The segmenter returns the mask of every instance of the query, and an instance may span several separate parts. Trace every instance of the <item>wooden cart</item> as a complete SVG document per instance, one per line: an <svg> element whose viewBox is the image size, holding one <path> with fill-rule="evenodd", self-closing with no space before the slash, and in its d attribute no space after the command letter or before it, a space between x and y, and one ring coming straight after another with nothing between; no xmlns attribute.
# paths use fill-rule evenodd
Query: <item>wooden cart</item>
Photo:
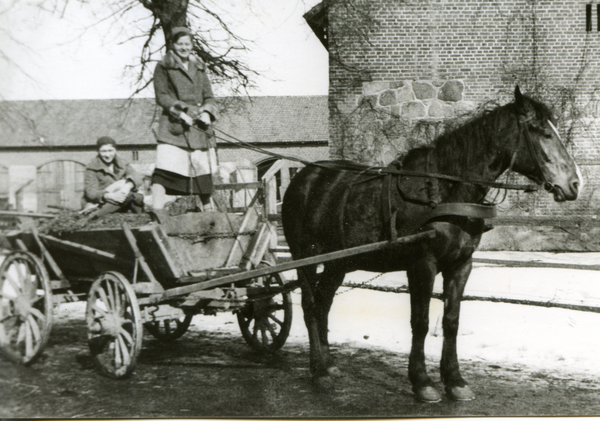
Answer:
<svg viewBox="0 0 600 421"><path fill-rule="evenodd" d="M131 374L142 346L143 328L160 340L169 341L177 339L186 332L194 315L230 311L236 312L241 334L251 347L262 352L274 352L283 346L289 334L292 318L291 291L297 284L286 282L280 272L378 250L394 244L431 238L432 233L424 233L284 263L276 264L271 252L276 246L277 231L259 207L251 206L243 213L191 213L173 217L161 222L133 228L124 223L119 229L102 229L66 232L52 235L39 233L35 225L6 236L15 250L5 256L0 269L0 348L9 358L28 365L41 355L51 330L53 305L82 298L87 299L86 318L89 348L100 371L109 377L122 378Z"/></svg>

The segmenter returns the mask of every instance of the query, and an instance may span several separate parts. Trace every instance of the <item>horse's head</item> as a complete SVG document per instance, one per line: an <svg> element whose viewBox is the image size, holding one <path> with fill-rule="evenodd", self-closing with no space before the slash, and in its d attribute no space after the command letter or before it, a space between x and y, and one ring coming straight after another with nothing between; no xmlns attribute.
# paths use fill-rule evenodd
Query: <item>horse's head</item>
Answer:
<svg viewBox="0 0 600 421"><path fill-rule="evenodd" d="M547 106L523 95L517 85L515 92L515 107L518 119L519 140L517 144L516 157L514 157L513 170L519 172L538 184L543 185L546 190L553 193L555 201L575 200L583 184L581 172L563 144L555 125L556 121Z"/></svg>

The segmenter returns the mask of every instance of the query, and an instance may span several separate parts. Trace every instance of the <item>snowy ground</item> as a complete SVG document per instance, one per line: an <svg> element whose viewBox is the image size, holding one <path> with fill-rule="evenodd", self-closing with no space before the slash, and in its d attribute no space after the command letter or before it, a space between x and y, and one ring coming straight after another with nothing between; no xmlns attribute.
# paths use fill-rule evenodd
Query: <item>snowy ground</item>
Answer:
<svg viewBox="0 0 600 421"><path fill-rule="evenodd" d="M570 375L596 377L600 376L600 359L597 354L600 347L600 314L579 311L490 302L464 301L462 307L459 335L459 359L483 361L493 364L523 365L533 370L555 370ZM339 291L330 314L330 343L334 346L351 345L382 348L405 354L409 353L411 336L409 320L410 307L408 294L394 293L342 287ZM465 295L490 295L521 299L563 302L600 307L600 279L598 271L564 269L510 268L475 265ZM479 258L594 264L600 264L600 253L575 253L569 254L494 252L476 253ZM442 342L441 325L442 302L434 299L431 306L430 333L426 343L426 355L437 360L441 353ZM215 316L195 316L193 323L201 329L239 332L235 317L228 312ZM307 343L306 329L303 321L299 290L293 292L294 308L294 320L289 341ZM388 273L374 280L371 284L389 286L406 285L405 273ZM85 302L61 305L56 311L58 316L79 312L84 319ZM355 272L347 275L346 282L361 283L371 279L376 273ZM441 293L441 277L437 276L435 290ZM287 279L295 279L295 270L284 273Z"/></svg>
<svg viewBox="0 0 600 421"><path fill-rule="evenodd" d="M597 354L600 347L600 314L555 308L545 308L512 304L472 301L465 301L462 305L459 335L459 358L498 364L512 364L523 365L533 370L555 370L587 377L600 376L600 359ZM341 287L330 314L330 342L335 346L350 343L363 347L378 347L402 353L409 353L411 340L409 295ZM476 265L471 275L465 294L479 296L490 295L518 299L579 304L600 307L600 278L599 271L562 269L526 268L507 268ZM478 258L572 263L596 265L600 263L600 253L560 253L476 252ZM434 299L431 306L430 319L430 332L426 344L426 355L437 360L441 354L442 343L441 326L442 302ZM294 321L289 340L307 342L306 329L303 321L299 290L293 292L294 302ZM370 283L375 285L398 286L407 284L405 272L385 274ZM214 323L214 328L237 329L237 324L224 324L219 318L232 318L224 313L216 318L197 316L194 323L204 326ZM363 283L377 274L365 272L354 272L346 276L345 282ZM437 277L434 290L441 293L441 276ZM284 274L287 279L295 279L295 270Z"/></svg>

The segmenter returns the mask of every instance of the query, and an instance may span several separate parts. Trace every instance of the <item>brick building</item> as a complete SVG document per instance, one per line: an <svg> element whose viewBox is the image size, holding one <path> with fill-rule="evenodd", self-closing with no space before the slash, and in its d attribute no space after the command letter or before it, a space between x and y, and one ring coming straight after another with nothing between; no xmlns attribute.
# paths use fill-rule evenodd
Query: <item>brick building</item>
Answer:
<svg viewBox="0 0 600 421"><path fill-rule="evenodd" d="M147 175L151 174L156 155L157 108L153 99L135 99L130 102L120 99L109 100L4 101L0 106L0 206L29 211L47 211L48 205L74 208L78 208L83 189L83 173L86 165L97 153L95 142L99 136L110 136L117 140L119 153ZM328 115L327 98L323 96L301 97L221 98L222 114L216 127L236 138L275 153L311 161L328 158ZM221 163L230 163L239 168L247 167L259 177L277 159L218 139L218 155ZM292 172L301 164L292 162L285 170ZM278 176L284 181L290 178L288 173ZM227 138L219 132L218 137Z"/></svg>
<svg viewBox="0 0 600 421"><path fill-rule="evenodd" d="M508 0L500 1L478 0L324 0L305 15L306 20L330 54L329 75L330 154L332 158L343 158L383 165L404 151L431 141L449 121L457 122L487 108L511 102L515 84L519 84L522 90L550 105L559 116L561 134L582 170L587 187L578 201L557 206L545 192L533 194L511 193L499 209L506 215L554 216L569 215L597 217L600 206L600 2L572 0Z"/></svg>

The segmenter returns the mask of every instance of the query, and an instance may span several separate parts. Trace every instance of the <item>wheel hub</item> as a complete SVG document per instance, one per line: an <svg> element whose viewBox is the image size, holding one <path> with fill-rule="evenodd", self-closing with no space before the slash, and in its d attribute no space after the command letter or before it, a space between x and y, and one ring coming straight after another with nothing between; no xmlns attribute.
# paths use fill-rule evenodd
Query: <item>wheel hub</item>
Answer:
<svg viewBox="0 0 600 421"><path fill-rule="evenodd" d="M15 298L14 302L15 314L19 316L23 319L25 319L29 316L31 307L29 299L25 295L20 295Z"/></svg>
<svg viewBox="0 0 600 421"><path fill-rule="evenodd" d="M118 315L114 314L107 314L104 318L96 320L94 324L90 328L91 332L109 336L116 337L117 336L125 321L126 320Z"/></svg>

